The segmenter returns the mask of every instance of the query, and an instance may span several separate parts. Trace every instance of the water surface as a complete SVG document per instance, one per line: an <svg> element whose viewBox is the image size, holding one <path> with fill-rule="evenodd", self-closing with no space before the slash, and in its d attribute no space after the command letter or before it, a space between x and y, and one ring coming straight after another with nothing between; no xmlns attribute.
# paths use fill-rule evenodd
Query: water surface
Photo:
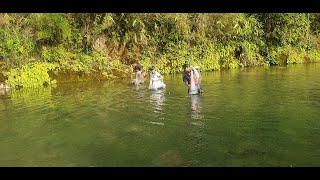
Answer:
<svg viewBox="0 0 320 180"><path fill-rule="evenodd" d="M103 81L59 84L56 88L24 89L18 91L0 92L0 166L189 166L320 166L320 64L310 64L306 65L291 65L287 67L251 68L214 72L202 72L202 85L204 92L203 96L188 95L181 74L165 76L166 90L148 91L148 78L142 86L132 86L129 79L109 82Z"/></svg>

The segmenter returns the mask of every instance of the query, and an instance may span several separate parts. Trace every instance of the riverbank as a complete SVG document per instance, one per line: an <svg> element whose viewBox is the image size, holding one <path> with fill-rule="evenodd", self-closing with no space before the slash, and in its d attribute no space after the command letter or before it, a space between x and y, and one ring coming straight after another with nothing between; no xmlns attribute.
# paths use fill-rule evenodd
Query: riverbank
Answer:
<svg viewBox="0 0 320 180"><path fill-rule="evenodd" d="M68 83L75 82L79 82L100 81L107 81L119 79L128 79L130 78L130 74L131 72L129 68L123 70L121 69L112 68L114 69L111 69L107 72L77 72L70 70L64 70L56 71L52 70L46 71L45 72L50 80L50 82L54 82L54 84ZM8 82L8 77L3 74L7 74L6 73L0 72L0 83L4 83ZM272 67L276 66L281 67L285 67L291 64L279 64L277 65L271 65ZM215 71L227 71L232 69L226 68L219 68L219 69ZM37 74L35 72L35 77L31 77L29 72L29 77L25 77L25 79L36 78L37 78ZM312 63L308 62L304 62L299 64L313 64L318 62L316 62ZM263 68L269 68L270 66L269 64L268 66L260 67ZM181 73L182 71L180 72L172 73L174 74ZM247 67L237 67L240 68L249 68ZM202 71L205 72L209 72L208 70L206 71ZM50 84L44 84L46 86ZM19 88L19 85L15 87ZM255 67L257 66L253 66L251 67ZM210 70L213 71L215 70Z"/></svg>

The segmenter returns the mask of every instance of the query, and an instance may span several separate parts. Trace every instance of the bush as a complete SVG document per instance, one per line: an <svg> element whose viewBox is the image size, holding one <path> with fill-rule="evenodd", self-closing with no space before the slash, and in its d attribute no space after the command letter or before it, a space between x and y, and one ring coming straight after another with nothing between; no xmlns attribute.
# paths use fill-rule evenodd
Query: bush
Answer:
<svg viewBox="0 0 320 180"><path fill-rule="evenodd" d="M5 73L4 75L8 77L8 81L7 79L5 83L12 87L30 87L47 86L53 84L57 83L56 82L55 80L51 80L48 73L49 70L53 70L57 67L55 65L47 63L36 63L32 64L24 65L20 68L11 69L10 71Z"/></svg>

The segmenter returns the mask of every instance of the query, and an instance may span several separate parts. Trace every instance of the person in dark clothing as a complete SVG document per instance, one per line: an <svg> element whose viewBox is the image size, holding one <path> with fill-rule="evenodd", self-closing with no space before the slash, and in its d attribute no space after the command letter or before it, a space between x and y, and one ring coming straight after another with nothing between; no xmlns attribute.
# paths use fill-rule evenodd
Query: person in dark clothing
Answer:
<svg viewBox="0 0 320 180"><path fill-rule="evenodd" d="M189 65L188 64L184 64L183 67L184 70L183 81L188 88L188 93L189 91L189 90L191 83L191 76L190 78L191 74L191 70L190 72L191 69Z"/></svg>

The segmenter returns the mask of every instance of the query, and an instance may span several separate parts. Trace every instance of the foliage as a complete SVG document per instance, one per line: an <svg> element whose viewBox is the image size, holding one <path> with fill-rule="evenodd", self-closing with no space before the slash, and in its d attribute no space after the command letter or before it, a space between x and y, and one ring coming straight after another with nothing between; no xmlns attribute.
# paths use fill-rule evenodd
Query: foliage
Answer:
<svg viewBox="0 0 320 180"><path fill-rule="evenodd" d="M35 45L32 39L28 28L23 28L26 20L23 15L16 15L0 14L0 60L5 62L6 69L8 69L22 65L27 63L32 60L30 57L34 50Z"/></svg>
<svg viewBox="0 0 320 180"><path fill-rule="evenodd" d="M138 60L147 70L149 66L154 65L160 73L164 74L181 72L184 62L199 66L204 70L210 70L231 69L249 66L263 66L267 67L271 64L278 64L316 62L320 61L319 21L320 15L315 13L262 13L258 14L236 13L94 13L28 13L10 14L2 13L0 17L0 63L5 71L13 73L23 72L37 64L52 64L60 71L67 70L89 74L98 73L108 76L116 69L124 73L129 69L131 60ZM12 84L22 85L8 76ZM45 69L40 70L44 75Z"/></svg>
<svg viewBox="0 0 320 180"><path fill-rule="evenodd" d="M66 18L65 14L55 13L48 13L44 14L32 14L30 18L31 24L35 25L34 26L34 39L38 44L39 45L56 45L60 44L64 41L68 41L68 40L71 36L71 28L67 18Z"/></svg>
<svg viewBox="0 0 320 180"><path fill-rule="evenodd" d="M48 73L49 70L53 70L57 67L55 65L47 63L34 63L36 64L32 64L24 65L20 68L11 69L10 71L5 73L6 76L8 76L8 80L6 82L9 86L14 87L29 87L46 86L51 85L56 83L56 81L55 80L51 80Z"/></svg>

